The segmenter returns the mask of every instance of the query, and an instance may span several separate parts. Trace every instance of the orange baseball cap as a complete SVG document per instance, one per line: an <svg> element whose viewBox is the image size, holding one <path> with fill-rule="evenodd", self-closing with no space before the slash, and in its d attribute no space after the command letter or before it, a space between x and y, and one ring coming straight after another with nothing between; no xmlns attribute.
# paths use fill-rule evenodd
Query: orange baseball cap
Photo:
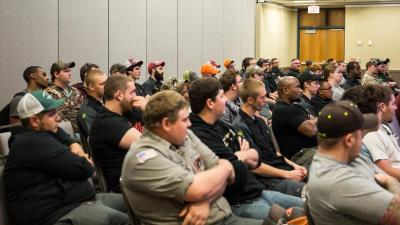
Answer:
<svg viewBox="0 0 400 225"><path fill-rule="evenodd" d="M224 62L224 67L227 68L233 63L234 63L234 61L230 59L225 59Z"/></svg>
<svg viewBox="0 0 400 225"><path fill-rule="evenodd" d="M219 73L221 72L218 70L212 65L208 63L207 64L203 64L201 67L201 73L204 74L210 73L214 75L218 74Z"/></svg>

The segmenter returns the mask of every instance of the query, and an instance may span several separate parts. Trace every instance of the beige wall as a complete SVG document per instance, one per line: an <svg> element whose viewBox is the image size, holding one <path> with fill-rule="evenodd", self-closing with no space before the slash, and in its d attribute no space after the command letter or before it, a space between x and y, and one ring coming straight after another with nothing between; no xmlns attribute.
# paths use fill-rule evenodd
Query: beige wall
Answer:
<svg viewBox="0 0 400 225"><path fill-rule="evenodd" d="M393 5L391 6L369 6L347 7L346 9L345 48L345 54L346 60L352 57L358 58L363 66L361 67L365 67L365 64L371 57L376 58L391 58L390 69L400 70L400 56L399 52L400 38L400 28L399 24L400 20L400 5ZM372 46L368 46L368 41L372 40ZM358 45L359 40L362 44Z"/></svg>
<svg viewBox="0 0 400 225"><path fill-rule="evenodd" d="M257 4L256 9L256 57L271 58L277 57L280 61L280 66L288 66L291 59L296 57L297 33L297 11L295 10L272 4Z"/></svg>

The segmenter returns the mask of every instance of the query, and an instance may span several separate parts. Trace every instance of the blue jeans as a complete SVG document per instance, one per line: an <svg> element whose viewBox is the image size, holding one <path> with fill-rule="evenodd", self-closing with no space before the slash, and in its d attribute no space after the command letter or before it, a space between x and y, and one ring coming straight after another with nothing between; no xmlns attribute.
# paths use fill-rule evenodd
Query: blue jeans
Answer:
<svg viewBox="0 0 400 225"><path fill-rule="evenodd" d="M279 192L273 191L263 191L260 197L257 198L250 201L232 205L231 206L233 213L237 216L248 218L259 219L263 219L268 217L270 209L272 204L276 204L286 209L292 207L298 207L303 208L303 204L301 198L283 194Z"/></svg>

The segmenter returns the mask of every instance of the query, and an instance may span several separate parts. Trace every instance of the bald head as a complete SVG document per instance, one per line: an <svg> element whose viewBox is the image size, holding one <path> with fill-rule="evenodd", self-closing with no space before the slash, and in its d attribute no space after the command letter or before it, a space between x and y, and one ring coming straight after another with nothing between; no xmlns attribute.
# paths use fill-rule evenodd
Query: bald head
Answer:
<svg viewBox="0 0 400 225"><path fill-rule="evenodd" d="M299 82L297 78L292 76L286 76L279 80L279 81L277 85L277 89L279 98L283 100L286 99L290 100L291 101L298 99L300 95L301 91Z"/></svg>

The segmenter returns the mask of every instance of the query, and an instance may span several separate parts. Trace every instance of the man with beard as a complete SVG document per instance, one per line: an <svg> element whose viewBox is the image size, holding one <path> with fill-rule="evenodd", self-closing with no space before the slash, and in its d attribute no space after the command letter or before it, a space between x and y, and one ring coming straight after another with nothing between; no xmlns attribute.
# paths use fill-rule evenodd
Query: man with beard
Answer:
<svg viewBox="0 0 400 225"><path fill-rule="evenodd" d="M278 83L278 93L279 97L274 107L272 115L272 127L282 154L287 158L296 163L303 166L308 166L310 163L315 152L315 149L304 149L307 148L311 148L317 146L316 137L317 132L316 125L316 119L310 116L303 108L293 102L299 101L301 91L299 82L296 77L288 76L281 79Z"/></svg>
<svg viewBox="0 0 400 225"><path fill-rule="evenodd" d="M42 67L36 66L31 66L27 68L26 68L23 73L23 77L27 84L27 88L21 92L17 93L14 97L10 103L10 109L9 120L10 124L16 123L20 121L18 112L17 111L17 107L19 102L24 95L24 94L33 92L34 91L43 89L47 87L48 85L48 79L46 75L46 73Z"/></svg>
<svg viewBox="0 0 400 225"><path fill-rule="evenodd" d="M274 76L278 78L279 77L285 76L284 75L283 73L279 67L279 60L276 58L272 58L271 61L271 72Z"/></svg>
<svg viewBox="0 0 400 225"><path fill-rule="evenodd" d="M255 79L248 79L244 81L240 91L240 96L243 102L240 108L238 115L233 122L233 126L238 133L242 134L244 139L248 141L251 148L258 149L262 164L253 171L258 177L262 183L266 185L267 189L281 192L286 194L300 197L304 183L302 182L307 175L307 171L305 168L294 163L282 156L278 155L271 138L272 135L270 130L264 120L255 114L262 109L266 103L266 92L264 84L260 81Z"/></svg>
<svg viewBox="0 0 400 225"><path fill-rule="evenodd" d="M153 61L148 64L148 72L150 76L143 84L143 87L145 91L146 95L152 95L157 92L161 90L164 73L165 69L164 70L165 62L163 61Z"/></svg>
<svg viewBox="0 0 400 225"><path fill-rule="evenodd" d="M132 123L126 115L134 108L138 108L144 110L146 102L143 96L136 96L134 81L129 77L122 75L115 75L108 78L105 85L104 90L105 107L100 109L92 126L89 138L90 145L92 149L94 158L100 165L103 171L107 186L107 191L120 192L119 179L121 175L121 171L123 160L132 143L138 140L141 136L141 132L142 128L137 126L138 122Z"/></svg>
<svg viewBox="0 0 400 225"><path fill-rule="evenodd" d="M320 87L317 94L313 97L311 101L317 113L318 114L324 106L325 106L335 101L332 100L333 91L332 93L332 87L328 81L329 80L323 79L321 80L320 81Z"/></svg>
<svg viewBox="0 0 400 225"><path fill-rule="evenodd" d="M124 64L125 67L126 65L126 75L130 77L134 80L136 89L136 95L139 96L146 96L146 94L145 90L142 85L136 82L140 79L141 71L141 66L143 65L143 61L138 60L134 59L128 59Z"/></svg>

